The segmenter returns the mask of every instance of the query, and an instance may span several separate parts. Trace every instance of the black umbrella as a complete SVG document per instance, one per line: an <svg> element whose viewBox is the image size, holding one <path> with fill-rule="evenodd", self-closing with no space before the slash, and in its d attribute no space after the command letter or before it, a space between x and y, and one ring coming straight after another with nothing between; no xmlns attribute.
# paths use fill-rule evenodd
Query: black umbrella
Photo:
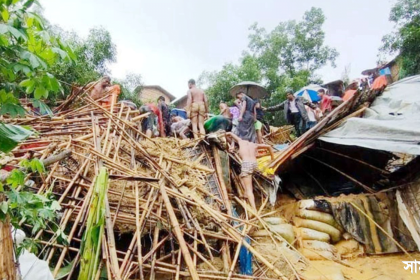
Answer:
<svg viewBox="0 0 420 280"><path fill-rule="evenodd" d="M239 83L230 89L230 93L234 98L238 92L242 92L254 99L260 99L269 96L269 94L265 88L261 85L257 83L249 81Z"/></svg>

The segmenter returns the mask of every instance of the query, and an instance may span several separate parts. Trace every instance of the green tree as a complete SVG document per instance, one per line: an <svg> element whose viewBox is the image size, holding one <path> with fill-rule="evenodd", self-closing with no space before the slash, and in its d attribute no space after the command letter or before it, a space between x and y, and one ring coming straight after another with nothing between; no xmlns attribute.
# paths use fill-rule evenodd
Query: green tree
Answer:
<svg viewBox="0 0 420 280"><path fill-rule="evenodd" d="M46 108L45 104L40 100L46 99L52 94L56 94L62 90L62 86L55 76L51 71L52 67L61 62L74 63L75 55L70 47L65 43L45 29L45 24L42 18L30 8L36 2L32 0L27 1L13 0L0 0L0 80L0 115L6 115L13 117L26 114L19 102L19 97L23 97L36 98L34 103L41 107ZM13 134L19 134L22 130L15 130L11 127L4 124L0 124L0 141L7 141L14 137L19 137ZM0 150L6 146L3 142L0 142Z"/></svg>
<svg viewBox="0 0 420 280"><path fill-rule="evenodd" d="M53 33L58 35L65 42L73 48L77 60L73 63L64 62L56 65L52 71L61 81L66 81L65 90L65 95L70 93L71 85L84 85L89 82L97 80L102 76L110 74L109 65L116 62L116 45L112 42L112 38L109 32L103 28L94 28L89 31L89 35L85 38L81 38L73 32L67 32L56 26L49 27ZM115 79L114 83L120 84L121 88L120 100L129 99L138 106L143 105L138 95L142 85L142 80L141 75L133 73L129 73L122 79Z"/></svg>
<svg viewBox="0 0 420 280"><path fill-rule="evenodd" d="M325 32L321 29L326 19L321 9L313 8L305 13L301 21L291 21L281 22L270 32L256 24L250 26L249 45L238 65L230 63L223 66L221 71L208 73L204 72L200 77L199 81L206 85L212 111L216 112L220 100L231 100L229 89L238 82L249 80L263 84L272 95L263 103L267 106L277 104L285 99L285 93L286 89L296 90L310 83L323 83L316 75L316 71L329 63L333 66L338 53L336 50L325 45ZM273 118L276 126L284 123L283 114L280 112L275 114L268 114L268 118Z"/></svg>
<svg viewBox="0 0 420 280"><path fill-rule="evenodd" d="M392 7L389 18L391 21L395 23L395 30L390 34L384 36L382 40L383 44L380 50L382 54L399 54L401 58L401 64L402 70L399 74L403 77L420 73L420 0L400 0Z"/></svg>
<svg viewBox="0 0 420 280"><path fill-rule="evenodd" d="M306 76L306 83L310 81L316 71L324 66L329 62L335 68L335 60L339 53L334 49L324 45L325 34L322 28L325 21L325 17L321 9L317 8L312 8L305 13L301 22L293 21L281 22L269 33L263 28L259 28L256 23L251 28L249 47L251 54L256 57L266 79L267 79L267 89L272 92L283 86L285 80L299 76L299 80ZM297 83L296 86L302 86Z"/></svg>
<svg viewBox="0 0 420 280"><path fill-rule="evenodd" d="M351 64L347 64L349 65L346 65L343 72L342 71L341 79L343 82L345 87L347 87L350 83L351 82L350 77L351 68Z"/></svg>
<svg viewBox="0 0 420 280"><path fill-rule="evenodd" d="M3 91L2 95L13 92L16 97L33 94L36 99L47 98L50 93L56 93L61 89L61 85L57 80L49 71L52 66L60 61L66 61L71 62L74 55L70 47L44 29L44 24L41 18L35 13L28 11L34 1L12 1L0 0L0 7L1 14L0 23L0 50L1 54L0 61L0 87Z"/></svg>
<svg viewBox="0 0 420 280"><path fill-rule="evenodd" d="M211 111L215 113L219 112L219 105L220 101L227 101L232 100L232 96L230 95L229 91L233 86L241 81L249 81L260 82L262 78L261 72L254 56L246 55L242 58L239 66L229 63L223 66L221 71L205 72L200 75L198 82L201 85L208 86L206 92L209 98L209 104Z"/></svg>
<svg viewBox="0 0 420 280"><path fill-rule="evenodd" d="M76 60L73 62L68 62L64 61L60 64L56 64L51 71L62 81L66 81L65 92L67 95L70 91L71 84L84 85L89 82L97 80L104 75L109 75L110 71L108 65L116 61L116 47L112 40L110 32L103 28L94 28L89 31L89 35L85 38L81 38L73 32L67 32L56 26L50 28L50 30L68 44L74 51Z"/></svg>
<svg viewBox="0 0 420 280"><path fill-rule="evenodd" d="M45 28L45 22L31 7L38 1L30 0L25 1L17 0L0 0L0 115L5 115L12 118L25 113L19 102L19 97L25 97L34 98L34 104L46 107L41 101L62 90L61 84L51 72L51 68L59 62L73 63L75 56L71 48ZM25 190L25 174L22 170L33 173L45 173L42 162L35 160L22 162L22 169L13 169L5 180L3 175L0 181L0 222L3 228L8 228L11 222L17 229L21 220L32 226L34 232L48 227L56 233L56 238L66 239L65 235L60 231L58 226L54 224L56 211L60 209L58 202L52 199L51 194L39 195ZM15 147L18 143L33 134L29 129L18 126L0 123L0 151L7 152ZM12 271L11 275L6 275L6 279L16 279L16 267L4 267L6 263L0 263L0 272ZM13 252L6 249L3 253L5 259L14 260ZM0 236L1 241L10 238L10 234ZM27 241L23 243L34 249L33 242ZM5 156L1 152L0 157Z"/></svg>
<svg viewBox="0 0 420 280"><path fill-rule="evenodd" d="M139 93L141 90L143 84L141 75L134 73L128 73L124 79L114 81L119 84L120 84L121 88L121 93L119 97L120 100L129 100L136 104L139 108L142 104L142 103L139 97Z"/></svg>

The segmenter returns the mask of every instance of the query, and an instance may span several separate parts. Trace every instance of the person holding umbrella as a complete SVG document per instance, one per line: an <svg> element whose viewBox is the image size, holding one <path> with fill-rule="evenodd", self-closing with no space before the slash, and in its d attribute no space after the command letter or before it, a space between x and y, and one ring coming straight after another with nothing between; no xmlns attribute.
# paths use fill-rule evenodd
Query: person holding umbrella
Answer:
<svg viewBox="0 0 420 280"><path fill-rule="evenodd" d="M235 134L242 139L250 142L255 143L256 139L256 135L255 124L256 119L254 107L255 105L254 101L249 97L242 91L240 91L235 95L241 102L240 114L238 120L238 126L236 127Z"/></svg>
<svg viewBox="0 0 420 280"><path fill-rule="evenodd" d="M238 84L231 88L230 92L232 96L236 97L239 103L241 103L236 106L240 107L240 114L238 120L238 124L235 130L235 134L243 140L255 143L256 139L256 133L255 124L257 120L256 112L255 107L256 103L253 99L265 98L270 95L265 88L261 85L257 83L250 81L245 81Z"/></svg>
<svg viewBox="0 0 420 280"><path fill-rule="evenodd" d="M277 105L266 108L265 110L271 112L273 111L284 110L284 116L288 123L294 126L298 137L303 134L305 125L307 121L309 121L308 115L304 105L308 105L311 108L315 109L317 107L305 99L299 96L295 97L292 91L288 90L286 93L286 100L281 103Z"/></svg>

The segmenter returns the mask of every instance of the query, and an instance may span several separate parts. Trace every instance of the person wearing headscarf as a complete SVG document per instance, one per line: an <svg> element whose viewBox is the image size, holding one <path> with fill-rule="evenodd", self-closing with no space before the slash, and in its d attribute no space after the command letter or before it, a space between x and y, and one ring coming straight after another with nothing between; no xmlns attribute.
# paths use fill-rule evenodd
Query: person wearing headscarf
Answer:
<svg viewBox="0 0 420 280"><path fill-rule="evenodd" d="M254 107L255 107L255 102L243 92L239 92L235 95L241 102L240 115L238 119L238 124L234 132L237 136L244 140L254 143L256 142L256 136L255 123L256 119Z"/></svg>

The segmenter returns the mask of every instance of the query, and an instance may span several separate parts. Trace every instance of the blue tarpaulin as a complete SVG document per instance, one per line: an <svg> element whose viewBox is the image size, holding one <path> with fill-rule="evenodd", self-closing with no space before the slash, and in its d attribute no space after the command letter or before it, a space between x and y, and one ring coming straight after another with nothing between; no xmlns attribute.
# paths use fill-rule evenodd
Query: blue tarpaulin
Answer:
<svg viewBox="0 0 420 280"><path fill-rule="evenodd" d="M185 119L187 119L187 114L185 110L181 109L172 109L171 111L171 115L174 115L179 116Z"/></svg>
<svg viewBox="0 0 420 280"><path fill-rule="evenodd" d="M239 263L240 273L244 275L253 275L252 260L253 256L251 252L243 245L242 245L240 249L239 258ZM234 207L232 207L232 212L234 217L239 217ZM243 242L248 242L246 243L250 244L251 239L247 236L246 235ZM239 224L238 223L237 221L232 222L235 226ZM243 227L240 227L239 230L242 230Z"/></svg>
<svg viewBox="0 0 420 280"><path fill-rule="evenodd" d="M242 245L240 249L239 259L240 265L240 273L246 275L253 275L252 262L252 258L253 256L251 252L243 245ZM249 245L250 243L250 239L248 236L244 238L244 242L247 242Z"/></svg>

